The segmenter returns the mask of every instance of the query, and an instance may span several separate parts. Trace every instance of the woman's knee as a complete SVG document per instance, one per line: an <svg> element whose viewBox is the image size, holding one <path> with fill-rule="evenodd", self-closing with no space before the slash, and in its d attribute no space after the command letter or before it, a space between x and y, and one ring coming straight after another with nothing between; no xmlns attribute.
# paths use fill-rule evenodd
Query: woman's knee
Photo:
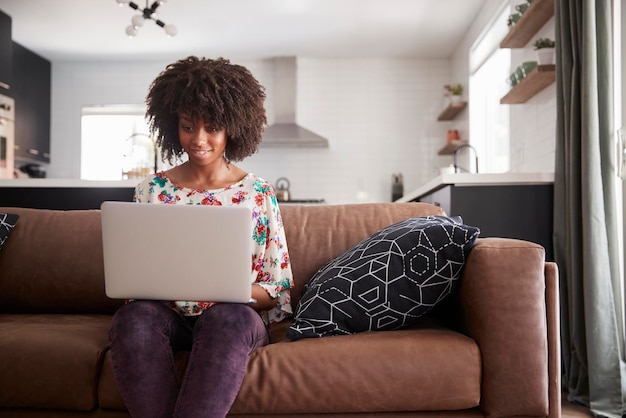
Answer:
<svg viewBox="0 0 626 418"><path fill-rule="evenodd" d="M240 304L220 303L213 306L200 315L194 328L194 333L214 333L222 339L235 338L244 338L250 343L254 345L260 340L264 340L267 336L267 331L265 325L257 312L250 307L244 304ZM266 344L267 342L262 343L262 345Z"/></svg>
<svg viewBox="0 0 626 418"><path fill-rule="evenodd" d="M169 309L160 302L156 301L147 301L141 300L128 303L120 307L113 316L111 324L111 337L118 335L121 336L136 336L140 334L142 330L159 328L163 326L165 319L168 314L167 310Z"/></svg>
<svg viewBox="0 0 626 418"><path fill-rule="evenodd" d="M250 307L244 304L226 303L221 303L213 306L204 312L199 319L210 319L211 323L226 327L246 327L246 326L257 322L257 318L260 319L257 313Z"/></svg>

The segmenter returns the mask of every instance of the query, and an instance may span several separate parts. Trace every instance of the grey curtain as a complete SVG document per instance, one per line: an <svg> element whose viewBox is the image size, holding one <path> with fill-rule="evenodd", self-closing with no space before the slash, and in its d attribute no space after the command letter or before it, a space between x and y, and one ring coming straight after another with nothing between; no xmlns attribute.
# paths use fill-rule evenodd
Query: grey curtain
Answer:
<svg viewBox="0 0 626 418"><path fill-rule="evenodd" d="M617 182L613 157L614 153L611 10L611 0L555 0L555 13L557 68L557 124L554 207L554 234L555 256L560 272L562 367L563 388L567 391L569 401L588 405L596 416L621 417L625 414L626 369L624 361L624 342L620 288L617 211L615 187Z"/></svg>

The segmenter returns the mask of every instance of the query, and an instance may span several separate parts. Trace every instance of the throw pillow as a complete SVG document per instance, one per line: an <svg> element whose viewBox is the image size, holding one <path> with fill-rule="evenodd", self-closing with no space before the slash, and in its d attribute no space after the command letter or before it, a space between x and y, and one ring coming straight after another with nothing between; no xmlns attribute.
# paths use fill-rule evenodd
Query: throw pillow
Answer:
<svg viewBox="0 0 626 418"><path fill-rule="evenodd" d="M16 214L0 213L0 250L6 241L10 233L14 227L20 217Z"/></svg>
<svg viewBox="0 0 626 418"><path fill-rule="evenodd" d="M433 308L455 289L467 256L479 233L479 228L464 225L460 217L428 216L407 219L382 229L325 265L308 282L289 329L288 338L296 340L301 338L351 334L357 332L398 329L410 325Z"/></svg>

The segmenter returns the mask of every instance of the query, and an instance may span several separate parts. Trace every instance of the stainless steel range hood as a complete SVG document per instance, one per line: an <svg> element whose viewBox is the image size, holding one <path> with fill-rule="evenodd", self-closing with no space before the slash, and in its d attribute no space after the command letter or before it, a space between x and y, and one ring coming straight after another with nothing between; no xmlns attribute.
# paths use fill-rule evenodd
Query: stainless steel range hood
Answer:
<svg viewBox="0 0 626 418"><path fill-rule="evenodd" d="M301 126L296 123L297 69L297 62L295 57L280 57L274 59L274 79L273 99L275 123L265 129L260 147L297 147L320 148L330 146L327 139Z"/></svg>

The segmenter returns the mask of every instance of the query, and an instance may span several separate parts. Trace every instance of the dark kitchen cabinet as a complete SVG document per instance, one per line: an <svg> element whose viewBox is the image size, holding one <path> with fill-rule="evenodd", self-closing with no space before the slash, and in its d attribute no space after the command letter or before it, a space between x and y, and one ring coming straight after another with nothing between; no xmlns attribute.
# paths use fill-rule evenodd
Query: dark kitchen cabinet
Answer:
<svg viewBox="0 0 626 418"><path fill-rule="evenodd" d="M437 205L443 208L449 216L461 216L465 224L480 227L480 237L500 237L522 239L540 244L546 249L546 261L554 261L554 256L552 240L553 220L553 184L520 184L516 185L465 185L461 186L449 185L420 197L416 200Z"/></svg>
<svg viewBox="0 0 626 418"><path fill-rule="evenodd" d="M0 12L0 92L9 95L7 91L12 83L12 22L11 17L1 11Z"/></svg>
<svg viewBox="0 0 626 418"><path fill-rule="evenodd" d="M122 185L118 187L96 187L88 186L66 187L61 186L57 187L0 187L0 206L61 210L77 210L100 209L101 204L105 201L119 201L132 202L134 194L134 186L132 187Z"/></svg>
<svg viewBox="0 0 626 418"><path fill-rule="evenodd" d="M15 130L15 158L48 163L50 160L50 134L51 112L51 62L17 43L13 41L13 62L14 74L11 92L15 100L16 113Z"/></svg>

